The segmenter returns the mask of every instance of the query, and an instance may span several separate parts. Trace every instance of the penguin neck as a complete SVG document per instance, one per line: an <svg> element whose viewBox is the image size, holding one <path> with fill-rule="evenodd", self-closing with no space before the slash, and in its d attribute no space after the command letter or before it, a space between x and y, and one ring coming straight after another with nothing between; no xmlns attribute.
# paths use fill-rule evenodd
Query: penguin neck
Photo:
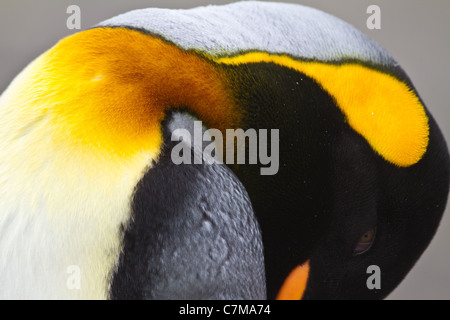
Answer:
<svg viewBox="0 0 450 320"><path fill-rule="evenodd" d="M144 150L149 151L157 157L162 141L161 123L168 109L185 108L197 116L208 126L222 130L235 127L239 120L222 75L212 62L196 53L185 51L159 38L153 37L136 30L121 28L96 28L79 33L64 39L32 63L5 93L2 102L15 114L16 122L25 131L30 128L30 124L43 117L47 117L54 132L53 138L64 144L84 145L86 150L91 150L111 156L131 158L139 152ZM117 47L118 43L125 44Z"/></svg>
<svg viewBox="0 0 450 320"><path fill-rule="evenodd" d="M0 175L0 230L4 230L0 247L1 290L0 297L57 298L79 298L100 299L108 296L109 276L117 263L121 246L121 228L129 222L131 214L130 202L136 186L153 162L158 159L162 142L161 122L167 108L186 107L211 126L218 128L231 127L236 118L232 116L232 104L219 74L207 60L194 53L187 53L159 39L128 29L99 28L86 31L64 39L29 65L13 82L0 98L0 137L2 141ZM69 270L81 270L82 278L79 287L68 287Z"/></svg>

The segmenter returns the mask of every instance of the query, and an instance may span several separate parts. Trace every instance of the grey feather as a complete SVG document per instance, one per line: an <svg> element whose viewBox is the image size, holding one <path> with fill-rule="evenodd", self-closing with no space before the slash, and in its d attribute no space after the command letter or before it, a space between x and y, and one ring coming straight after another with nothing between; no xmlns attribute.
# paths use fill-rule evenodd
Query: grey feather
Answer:
<svg viewBox="0 0 450 320"><path fill-rule="evenodd" d="M143 29L169 40L184 49L192 49L199 50L214 56L230 55L246 51L263 51L279 54L287 54L306 59L314 59L322 61L334 61L346 59L357 59L388 66L397 65L394 59L382 48L364 34L349 24L335 17L321 11L300 5L280 3L248 1L221 6L209 6L186 10L150 9L135 10L118 16L102 22L97 26L123 26Z"/></svg>

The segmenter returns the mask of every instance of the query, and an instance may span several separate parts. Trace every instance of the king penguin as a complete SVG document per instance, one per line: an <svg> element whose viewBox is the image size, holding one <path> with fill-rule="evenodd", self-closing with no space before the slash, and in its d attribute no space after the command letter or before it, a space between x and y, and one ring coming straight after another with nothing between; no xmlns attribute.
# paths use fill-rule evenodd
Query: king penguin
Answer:
<svg viewBox="0 0 450 320"><path fill-rule="evenodd" d="M0 298L21 299L384 299L404 278L434 237L448 199L450 168L449 154L443 135L404 70L384 49L350 25L319 10L292 4L246 1L223 6L211 6L185 10L147 9L128 12L66 38L30 63L12 82L0 98ZM273 175L261 175L262 164L175 164L170 156L176 143L171 139L178 128L189 132L195 121L201 121L205 128L224 132L228 129L279 129L279 171ZM376 265L382 285L369 289L367 269Z"/></svg>

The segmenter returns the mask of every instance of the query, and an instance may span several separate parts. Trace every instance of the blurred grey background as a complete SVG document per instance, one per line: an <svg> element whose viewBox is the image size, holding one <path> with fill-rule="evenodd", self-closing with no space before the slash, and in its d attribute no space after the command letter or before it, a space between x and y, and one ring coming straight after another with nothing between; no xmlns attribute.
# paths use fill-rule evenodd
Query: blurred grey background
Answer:
<svg viewBox="0 0 450 320"><path fill-rule="evenodd" d="M320 9L343 19L370 36L390 52L408 73L421 96L441 127L448 141L450 141L450 102L448 97L450 86L450 1L446 0L319 0L287 0L283 2L299 3ZM183 9L210 4L226 4L234 1L172 0L40 0L0 0L0 94L5 89L14 77L18 73L33 59L52 46L61 38L78 31L66 29L66 21L69 16L66 12L68 6L74 4L81 7L81 29L88 28L103 20L130 10L150 7L173 8ZM450 209L448 208L444 219L436 237L423 257L405 280L389 299L450 299ZM382 30L369 30L366 26L368 15L366 11L368 6L374 4L381 7Z"/></svg>

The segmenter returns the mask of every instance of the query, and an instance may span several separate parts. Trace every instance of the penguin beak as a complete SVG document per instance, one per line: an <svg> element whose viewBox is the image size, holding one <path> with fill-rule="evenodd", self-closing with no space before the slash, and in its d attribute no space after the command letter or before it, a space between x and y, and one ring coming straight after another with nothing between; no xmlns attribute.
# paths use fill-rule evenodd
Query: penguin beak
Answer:
<svg viewBox="0 0 450 320"><path fill-rule="evenodd" d="M285 281L276 299L279 300L301 300L303 297L307 286L310 270L310 264L308 260L306 263L302 265L295 268L290 274Z"/></svg>

